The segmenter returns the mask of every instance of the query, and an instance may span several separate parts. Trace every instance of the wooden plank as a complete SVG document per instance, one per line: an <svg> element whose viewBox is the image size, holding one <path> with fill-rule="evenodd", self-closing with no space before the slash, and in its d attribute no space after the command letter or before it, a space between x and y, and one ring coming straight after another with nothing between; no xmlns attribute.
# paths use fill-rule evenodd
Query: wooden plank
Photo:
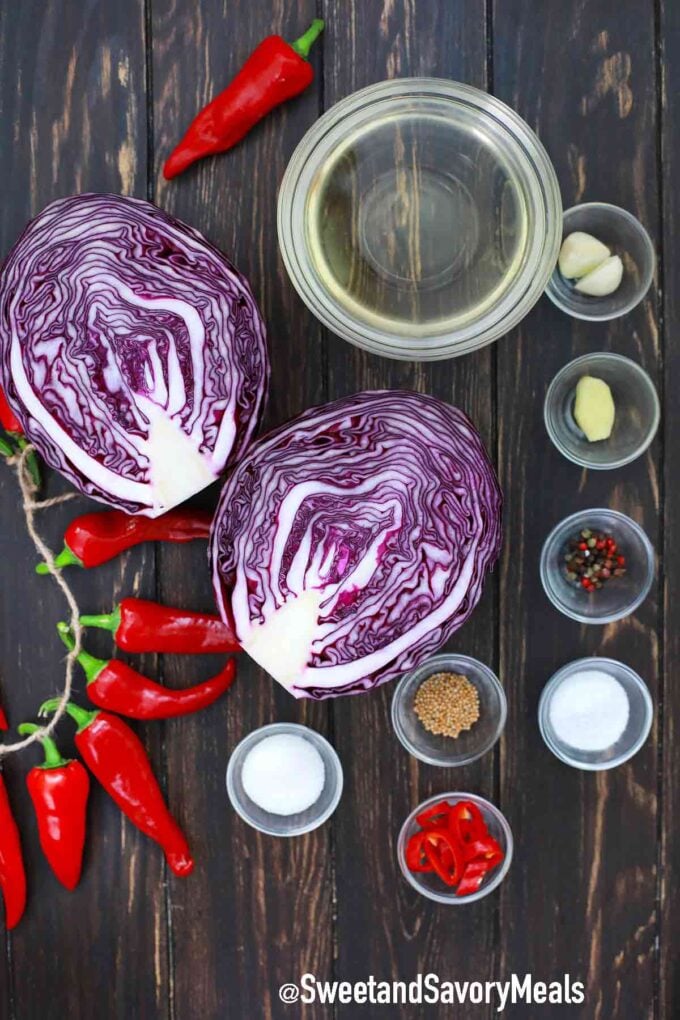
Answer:
<svg viewBox="0 0 680 1020"><path fill-rule="evenodd" d="M4 199L0 213L0 247L5 253L28 219L54 198L85 189L145 194L144 22L142 0L92 5L28 1L2 5L0 32L0 141L4 175ZM11 938L10 982L0 984L0 999L6 1006L8 983L13 993L13 1015L20 1018L47 1015L89 1019L103 1008L110 1017L165 1017L166 949L162 854L132 828L101 789L93 790L84 878L76 893L69 894L56 883L38 849L35 824L23 781L28 768L39 760L34 750L8 760L6 771L23 835L30 883L30 899L26 917ZM0 540L2 563L0 598L0 662L3 696L12 724L34 717L38 704L61 685L63 651L53 629L66 610L54 584L33 574L35 555L25 531L13 477L4 467L0 472ZM81 605L103 610L123 593L151 591L153 556L147 549L91 574L71 573ZM87 503L80 501L50 512L42 522L51 542L58 543L68 520ZM74 727L63 723L64 745ZM50 493L65 487L50 479ZM93 648L104 651L108 644L91 642Z"/></svg>
<svg viewBox="0 0 680 1020"><path fill-rule="evenodd" d="M657 1015L661 1018L677 1015L680 993L677 948L680 930L675 898L680 878L680 865L677 820L680 809L680 692L675 681L675 671L680 660L680 508L680 444L676 441L680 430L680 410L676 396L680 385L680 350L677 339L680 322L680 293L676 273L680 258L678 227L680 220L680 200L677 187L677 173L680 166L680 112L677 101L680 78L680 8L667 0L662 0L660 7L660 58L662 74L661 139L661 176L663 227L661 242L660 286L663 294L663 317L664 357L663 402L664 470L662 484L663 514L662 518L664 579L663 622L660 681L663 698L660 767L662 787L661 813L659 829L660 909L659 985Z"/></svg>
<svg viewBox="0 0 680 1020"><path fill-rule="evenodd" d="M618 472L582 472L562 458L548 441L541 419L542 401L549 381L562 365L580 353L609 348L631 356L659 379L658 299L654 290L632 314L607 325L580 323L561 314L545 298L515 333L498 345L499 415L502 481L509 509L501 579L501 671L513 681L507 737L502 763L502 803L517 840L517 863L503 887L501 915L502 971L551 978L567 973L587 983L587 1016L610 1019L653 1016L656 925L656 733L632 762L609 773L585 774L561 765L543 746L535 720L540 689L557 667L579 656L598 653L626 661L646 679L656 701L658 673L657 630L660 620L655 592L632 618L604 628L580 626L556 614L543 595L538 577L539 546L550 528L568 512L591 506L613 506L638 519L658 548L658 442L640 460ZM635 3L539 4L494 4L493 47L495 92L537 129L555 163L566 205L598 198L630 208L657 238L659 225L657 178L653 5Z"/></svg>
<svg viewBox="0 0 680 1020"><path fill-rule="evenodd" d="M492 796L494 792L494 755L453 773L421 765L401 748L391 728L389 709L394 685L387 685L369 695L340 699L333 706L336 743L346 769L346 793L336 821L337 927L337 977L357 981L371 974L382 979L411 979L420 971L482 980L494 977L495 896L470 911L451 911L420 898L402 879L395 856L396 837L405 815L430 793L462 788ZM461 80L482 88L486 85L485 3L448 4L409 0L380 4L326 0L322 12L327 21L324 69L326 107L355 90L384 78L414 75L438 76ZM409 388L431 393L464 408L478 426L493 457L495 447L494 350L489 348L461 360L428 364L390 361L363 354L328 333L329 398L367 388ZM496 666L495 580L491 581L472 619L450 645ZM414 1016L413 1007L393 1008L394 1016ZM444 1006L440 1013L430 1007L428 1015L448 1015Z"/></svg>
<svg viewBox="0 0 680 1020"><path fill-rule="evenodd" d="M327 707L295 702L251 662L242 656L237 683L225 701L201 716L169 726L166 743L170 795L180 804L197 852L198 869L188 882L171 886L175 1013L179 1017L234 1018L288 1015L277 998L278 986L308 970L329 977L332 965L332 877L329 826L304 838L286 841L260 836L237 817L227 802L224 779L228 755L244 735L260 725L283 718L305 722L323 731L327 725ZM276 250L276 193L285 165L297 141L319 113L319 85L271 115L232 153L197 165L176 181L164 182L160 173L163 161L198 108L225 85L259 41L272 31L294 40L315 16L314 2L232 2L227 9L217 0L197 4L164 0L153 4L155 196L158 203L202 230L227 253L250 280L268 326L273 375L266 424L276 423L323 399L324 369L319 326L293 293ZM164 601L195 606L211 606L212 595L203 552L199 549L163 550L159 560L159 593ZM167 660L164 673L171 683L185 684L194 679L194 663ZM301 1010L295 1015L316 1017L320 1014ZM319 67L319 45L311 61Z"/></svg>

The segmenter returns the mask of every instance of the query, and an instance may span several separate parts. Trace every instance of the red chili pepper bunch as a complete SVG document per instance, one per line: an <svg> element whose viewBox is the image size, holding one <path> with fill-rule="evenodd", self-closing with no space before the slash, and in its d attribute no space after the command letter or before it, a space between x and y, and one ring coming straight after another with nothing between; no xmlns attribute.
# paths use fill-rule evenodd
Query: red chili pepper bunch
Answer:
<svg viewBox="0 0 680 1020"><path fill-rule="evenodd" d="M218 616L164 606L149 600L126 598L109 614L82 615L80 624L111 630L118 648L130 653L229 653L241 650L233 632ZM85 673L87 695L94 705L134 719L159 719L188 714L205 708L227 690L235 676L235 663L231 658L222 671L211 679L183 690L170 690L116 659L102 661L82 649L77 658ZM62 551L56 559L58 568L74 565L88 569L105 563L131 547L152 540L183 543L209 536L211 515L201 510L174 510L155 520L129 516L119 511L106 511L78 516L67 528ZM67 623L58 623L58 632L70 651L75 643ZM46 573L46 564L38 564L37 572Z"/></svg>
<svg viewBox="0 0 680 1020"><path fill-rule="evenodd" d="M190 874L194 866L187 840L168 808L142 742L132 729L112 712L135 719L162 719L192 713L208 706L230 687L235 677L235 660L230 658L223 669L211 679L182 690L169 690L118 660L101 660L81 649L77 657L85 673L87 695L97 709L91 711L69 701L66 712L77 724L75 744L85 764L132 823L162 846L170 869L179 877ZM28 773L27 784L37 817L39 838L44 853L59 882L72 891L81 875L90 780L88 772L79 761L64 759L51 737L41 737L46 759ZM182 610L139 599L126 598L110 614L80 617L82 626L100 626L113 632L117 647L129 652L236 652L240 647L231 630L215 615ZM73 521L66 532L64 550L57 559L57 566L78 565L87 568L106 562L132 546L148 540L184 542L209 536L210 516L202 511L176 510L155 521L130 517L117 511L86 514ZM23 915L26 899L26 878L18 830L0 774L0 886L5 900L7 929L15 926ZM58 632L70 651L76 646L68 624L59 623ZM56 711L58 698L43 703L40 715ZM21 734L33 733L39 728L31 722L18 726ZM0 708L0 728L8 728Z"/></svg>
<svg viewBox="0 0 680 1020"><path fill-rule="evenodd" d="M499 843L489 832L482 813L474 802L462 800L452 805L445 801L439 802L415 817L420 829L409 838L405 853L407 867L413 872L434 872L447 886L455 888L456 895L465 896L477 891L488 873L496 868L503 860L505 855Z"/></svg>

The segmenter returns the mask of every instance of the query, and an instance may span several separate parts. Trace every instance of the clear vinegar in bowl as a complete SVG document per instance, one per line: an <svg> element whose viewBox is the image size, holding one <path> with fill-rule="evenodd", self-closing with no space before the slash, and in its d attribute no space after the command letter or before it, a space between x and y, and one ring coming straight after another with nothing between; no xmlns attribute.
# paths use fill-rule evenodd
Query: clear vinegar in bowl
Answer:
<svg viewBox="0 0 680 1020"><path fill-rule="evenodd" d="M537 137L514 112L494 98L463 84L436 79L398 79L373 85L336 104L311 127L294 152L281 185L278 208L278 229L283 261L303 300L326 326L361 348L393 358L435 360L469 352L503 335L527 313L543 291L556 262L561 234L561 202L554 170Z"/></svg>
<svg viewBox="0 0 680 1020"><path fill-rule="evenodd" d="M309 249L316 274L334 298L350 315L373 322L376 327L416 337L452 331L480 317L510 288L526 257L528 222L527 207L513 177L513 171L492 140L482 132L474 132L433 111L388 115L352 134L320 167L309 194L306 221Z"/></svg>

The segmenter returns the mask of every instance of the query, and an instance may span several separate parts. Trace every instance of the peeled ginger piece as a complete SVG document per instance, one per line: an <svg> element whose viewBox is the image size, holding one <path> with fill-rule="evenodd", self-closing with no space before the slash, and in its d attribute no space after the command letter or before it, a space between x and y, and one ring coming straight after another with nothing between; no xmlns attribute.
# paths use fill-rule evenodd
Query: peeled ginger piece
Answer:
<svg viewBox="0 0 680 1020"><path fill-rule="evenodd" d="M606 245L590 234L580 231L576 231L567 236L561 247L558 260L558 265L561 275L567 279L579 279L598 267L611 255L611 251Z"/></svg>
<svg viewBox="0 0 680 1020"><path fill-rule="evenodd" d="M582 377L577 384L574 411L574 418L589 442L601 441L610 438L613 429L615 418L615 406L610 387L604 380L587 375Z"/></svg>

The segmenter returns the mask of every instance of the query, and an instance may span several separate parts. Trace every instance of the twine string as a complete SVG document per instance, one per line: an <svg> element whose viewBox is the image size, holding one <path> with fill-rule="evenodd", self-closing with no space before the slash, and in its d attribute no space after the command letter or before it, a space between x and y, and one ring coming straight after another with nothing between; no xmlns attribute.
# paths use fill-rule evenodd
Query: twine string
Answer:
<svg viewBox="0 0 680 1020"><path fill-rule="evenodd" d="M23 749L51 734L64 714L71 695L75 665L82 646L83 629L79 621L80 611L72 591L62 576L60 569L56 565L54 555L38 533L35 521L36 512L51 508L76 498L76 493L71 493L40 501L34 500L39 488L31 475L27 458L36 450L30 443L17 455L6 461L15 469L21 494L26 527L36 549L46 564L49 572L60 589L70 610L70 626L74 639L74 647L66 656L64 682L57 708L49 722L22 740L8 745L0 743L0 758Z"/></svg>

